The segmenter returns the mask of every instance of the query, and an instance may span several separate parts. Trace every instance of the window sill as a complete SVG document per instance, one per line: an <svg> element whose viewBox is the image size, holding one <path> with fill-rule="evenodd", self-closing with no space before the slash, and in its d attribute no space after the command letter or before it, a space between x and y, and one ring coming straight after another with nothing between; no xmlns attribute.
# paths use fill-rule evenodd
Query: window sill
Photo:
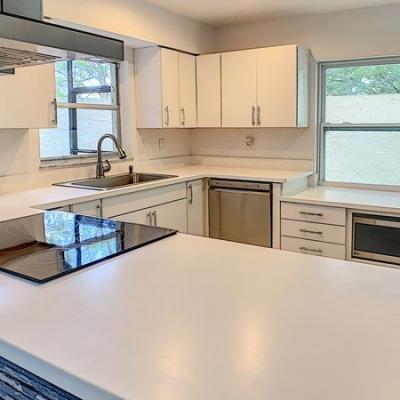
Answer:
<svg viewBox="0 0 400 400"><path fill-rule="evenodd" d="M62 158L43 160L41 160L39 168L41 169L58 168L56 169L67 168L71 168L75 167L97 165L97 156L81 156L83 157L69 158L68 157ZM108 159L112 164L116 163L129 161L133 161L133 157L129 157L124 159L119 159L117 155L112 155L107 157L107 156L103 157L103 160Z"/></svg>

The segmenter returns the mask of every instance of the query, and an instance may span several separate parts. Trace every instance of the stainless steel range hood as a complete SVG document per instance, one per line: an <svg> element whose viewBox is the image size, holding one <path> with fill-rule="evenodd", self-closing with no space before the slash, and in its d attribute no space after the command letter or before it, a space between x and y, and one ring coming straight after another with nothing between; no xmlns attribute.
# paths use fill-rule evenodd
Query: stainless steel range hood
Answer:
<svg viewBox="0 0 400 400"><path fill-rule="evenodd" d="M9 71L15 68L53 62L64 59L88 59L103 60L115 62L124 61L124 45L122 41L73 29L68 28L42 21L42 0L0 0L0 71Z"/></svg>

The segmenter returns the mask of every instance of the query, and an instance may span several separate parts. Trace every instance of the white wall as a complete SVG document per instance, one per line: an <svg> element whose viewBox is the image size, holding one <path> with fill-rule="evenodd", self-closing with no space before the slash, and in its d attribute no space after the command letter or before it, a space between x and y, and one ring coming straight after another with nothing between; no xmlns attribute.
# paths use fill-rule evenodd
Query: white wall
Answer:
<svg viewBox="0 0 400 400"><path fill-rule="evenodd" d="M313 55L317 61L326 60L349 59L400 54L400 25L398 19L400 12L400 4L391 6L377 7L270 21L266 21L220 28L217 32L216 43L216 51L225 51L258 47L298 43L311 50ZM197 161L218 162L249 164L249 159L258 164L263 160L267 162L281 160L283 165L293 165L292 160L309 160L315 163L316 113L316 104L315 63L310 70L311 77L310 88L310 127L306 129L225 130L220 129L192 131L192 153L198 156ZM255 137L255 145L253 149L246 149L245 138L248 133Z"/></svg>
<svg viewBox="0 0 400 400"><path fill-rule="evenodd" d="M217 31L217 50L229 50L243 48L295 43L299 43L312 50L313 54L317 61L341 59L349 59L400 54L400 26L399 22L400 4L387 6L366 8L362 9L278 20L254 23L222 28Z"/></svg>
<svg viewBox="0 0 400 400"><path fill-rule="evenodd" d="M212 51L215 43L215 28L206 25L170 12L140 0L44 0L44 14L52 18L71 22L105 31L112 32L127 37L131 37L149 42L190 52L197 53Z"/></svg>

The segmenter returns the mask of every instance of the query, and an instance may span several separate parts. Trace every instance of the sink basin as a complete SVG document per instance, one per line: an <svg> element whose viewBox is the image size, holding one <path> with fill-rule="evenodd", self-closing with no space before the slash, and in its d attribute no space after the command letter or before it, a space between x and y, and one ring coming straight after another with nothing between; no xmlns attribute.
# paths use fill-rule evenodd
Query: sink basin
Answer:
<svg viewBox="0 0 400 400"><path fill-rule="evenodd" d="M103 191L133 185L137 185L154 181L177 177L178 176L172 175L157 174L143 173L134 173L130 174L112 175L97 179L95 178L88 179L54 184L54 185L59 186L82 188L87 189Z"/></svg>

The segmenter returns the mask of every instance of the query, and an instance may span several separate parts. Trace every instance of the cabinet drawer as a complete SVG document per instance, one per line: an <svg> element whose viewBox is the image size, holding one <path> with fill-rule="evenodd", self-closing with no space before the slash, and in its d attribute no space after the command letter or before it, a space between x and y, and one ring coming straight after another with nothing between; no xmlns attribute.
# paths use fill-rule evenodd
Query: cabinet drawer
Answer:
<svg viewBox="0 0 400 400"><path fill-rule="evenodd" d="M174 201L186 198L186 182L177 184L160 187L160 188L144 190L124 195L107 198L103 199L102 203L103 205L103 217L108 218L123 214L132 212L146 208L153 207L157 205Z"/></svg>
<svg viewBox="0 0 400 400"><path fill-rule="evenodd" d="M328 243L320 242L312 240L303 239L287 237L281 237L281 246L282 250L297 252L308 254L339 259L345 259L345 246L343 245Z"/></svg>
<svg viewBox="0 0 400 400"><path fill-rule="evenodd" d="M308 239L325 242L340 244L345 244L346 234L345 227L315 223L301 221L289 220L282 220L281 227L281 235L285 236Z"/></svg>
<svg viewBox="0 0 400 400"><path fill-rule="evenodd" d="M286 203L282 202L281 205L281 219L287 219L296 220L336 225L341 226L345 226L346 220L346 210L343 208L319 206L315 205L310 205L294 203Z"/></svg>

